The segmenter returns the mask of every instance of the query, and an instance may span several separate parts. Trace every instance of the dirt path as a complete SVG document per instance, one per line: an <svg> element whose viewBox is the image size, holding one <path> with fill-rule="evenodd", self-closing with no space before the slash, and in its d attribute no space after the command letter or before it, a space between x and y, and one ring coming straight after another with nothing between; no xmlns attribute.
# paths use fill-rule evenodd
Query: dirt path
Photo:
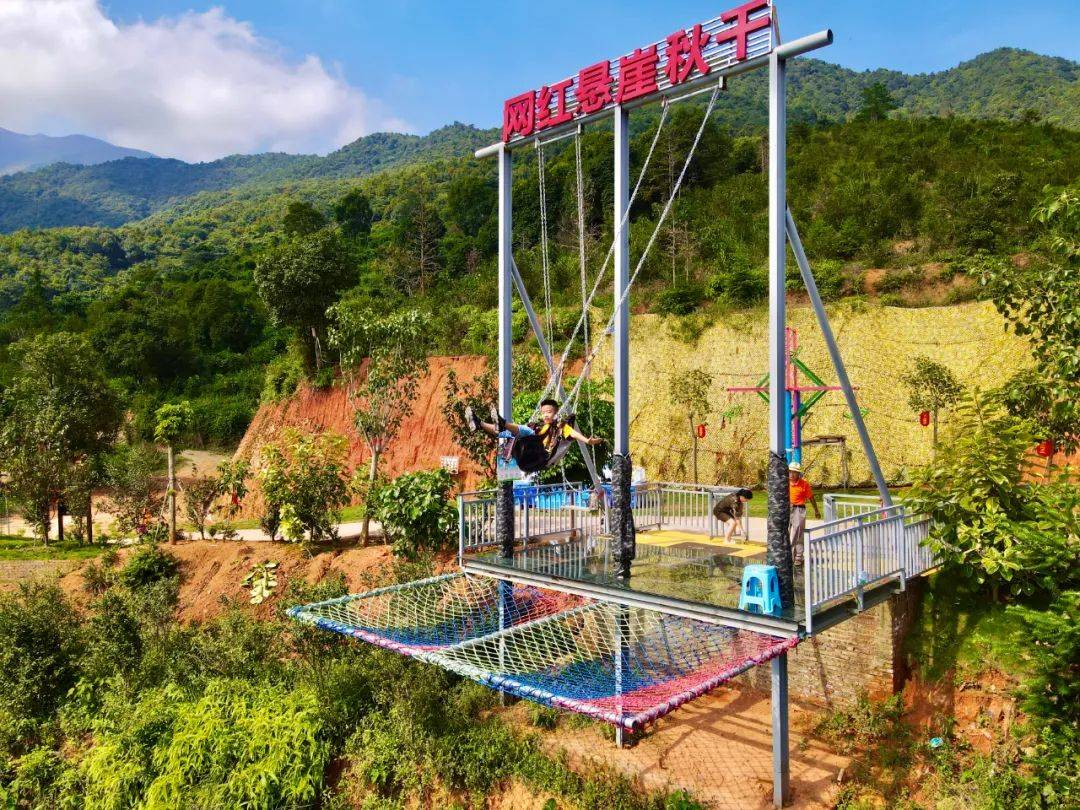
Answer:
<svg viewBox="0 0 1080 810"><path fill-rule="evenodd" d="M77 560L14 560L10 561L0 561L0 591L9 591L17 589L20 583L38 579L52 579L65 574L81 566L82 562Z"/></svg>
<svg viewBox="0 0 1080 810"><path fill-rule="evenodd" d="M614 768L637 780L647 790L684 789L708 807L723 810L742 810L771 807L772 778L771 717L769 696L743 687L724 687L691 702L659 721L634 747L620 749L600 736L596 728L561 728L544 736L545 745L554 752L565 751L574 766L596 763ZM812 707L791 703L790 770L794 808L832 808L839 787L838 774L851 763L849 758L836 754L806 733L817 717ZM512 711L524 717L525 706L516 706Z"/></svg>

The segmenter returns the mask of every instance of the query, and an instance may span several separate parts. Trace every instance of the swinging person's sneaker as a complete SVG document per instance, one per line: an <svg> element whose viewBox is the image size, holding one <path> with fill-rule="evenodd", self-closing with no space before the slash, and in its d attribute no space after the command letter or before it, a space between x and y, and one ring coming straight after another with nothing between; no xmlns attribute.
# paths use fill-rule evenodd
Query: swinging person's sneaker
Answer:
<svg viewBox="0 0 1080 810"><path fill-rule="evenodd" d="M492 404L490 407L491 423L496 425L499 432L505 431L506 421L500 414L496 405Z"/></svg>
<svg viewBox="0 0 1080 810"><path fill-rule="evenodd" d="M470 405L466 405L464 412L464 416L466 425L471 432L476 432L480 427L480 421L473 409Z"/></svg>

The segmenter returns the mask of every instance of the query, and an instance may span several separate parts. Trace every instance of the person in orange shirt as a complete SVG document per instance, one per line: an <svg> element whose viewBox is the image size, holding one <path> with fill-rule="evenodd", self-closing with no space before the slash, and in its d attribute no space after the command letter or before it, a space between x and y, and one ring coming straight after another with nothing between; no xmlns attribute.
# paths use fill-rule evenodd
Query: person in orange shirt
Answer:
<svg viewBox="0 0 1080 810"><path fill-rule="evenodd" d="M790 520L790 539L794 564L801 565L803 561L803 535L806 526L807 510L807 503L811 504L817 519L821 520L821 514L809 482L803 476L802 466L798 462L794 462L789 465L789 495L791 507Z"/></svg>

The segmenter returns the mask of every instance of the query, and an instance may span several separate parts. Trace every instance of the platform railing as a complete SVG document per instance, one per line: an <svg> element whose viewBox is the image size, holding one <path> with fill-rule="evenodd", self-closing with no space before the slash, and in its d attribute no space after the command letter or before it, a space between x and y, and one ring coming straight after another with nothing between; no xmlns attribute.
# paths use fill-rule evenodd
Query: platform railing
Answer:
<svg viewBox="0 0 1080 810"><path fill-rule="evenodd" d="M607 524L607 513L599 498L585 485L578 483L558 483L514 487L514 538L523 544L540 539L559 536L592 535L604 532ZM469 553L498 545L495 524L496 489L462 493L458 498L459 526L459 560Z"/></svg>
<svg viewBox="0 0 1080 810"><path fill-rule="evenodd" d="M515 539L523 543L533 540L584 533L590 535L606 532L609 523L610 489L602 498L583 482L514 487L515 517ZM717 536L723 533L723 527L713 514L714 508L723 497L737 491L736 487L699 485L670 482L649 482L632 487L631 504L637 530L668 527ZM496 489L462 493L459 497L459 556L498 545L495 529ZM743 537L749 536L749 513L743 515Z"/></svg>
<svg viewBox="0 0 1080 810"><path fill-rule="evenodd" d="M863 495L840 493L825 493L823 497L823 520L827 523L840 519L880 511L883 505L879 495ZM901 502L898 498L897 502Z"/></svg>
<svg viewBox="0 0 1080 810"><path fill-rule="evenodd" d="M813 614L830 603L855 595L859 610L864 609L864 591L889 580L898 580L902 589L908 579L922 574L937 564L931 551L924 544L929 532L929 518L921 515L909 515L904 504L881 508L879 503L873 510L836 519L808 529L804 533L804 599L806 632L813 632Z"/></svg>
<svg viewBox="0 0 1080 810"><path fill-rule="evenodd" d="M660 526L706 533L711 537L716 537L723 533L723 527L714 515L714 508L719 501L729 494L737 492L740 488L730 486L690 484L671 482L657 482L644 485L653 488L660 494L661 504ZM749 537L749 513L747 509L742 519L743 538Z"/></svg>

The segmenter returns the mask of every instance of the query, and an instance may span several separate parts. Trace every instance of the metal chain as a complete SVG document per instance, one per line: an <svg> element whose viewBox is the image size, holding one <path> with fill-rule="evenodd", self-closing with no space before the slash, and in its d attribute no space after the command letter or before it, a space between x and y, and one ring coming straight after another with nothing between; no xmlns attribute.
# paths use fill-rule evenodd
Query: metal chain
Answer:
<svg viewBox="0 0 1080 810"><path fill-rule="evenodd" d="M587 353L591 342L589 328L589 307L586 250L585 203L583 165L581 146L581 129L579 125L575 138L575 161L577 197L578 243L582 312L585 317L583 327L583 351ZM595 428L592 401L592 391L590 386L586 391L589 426L589 436L595 436ZM594 447L589 444L589 452L594 468L596 464L596 455Z"/></svg>

